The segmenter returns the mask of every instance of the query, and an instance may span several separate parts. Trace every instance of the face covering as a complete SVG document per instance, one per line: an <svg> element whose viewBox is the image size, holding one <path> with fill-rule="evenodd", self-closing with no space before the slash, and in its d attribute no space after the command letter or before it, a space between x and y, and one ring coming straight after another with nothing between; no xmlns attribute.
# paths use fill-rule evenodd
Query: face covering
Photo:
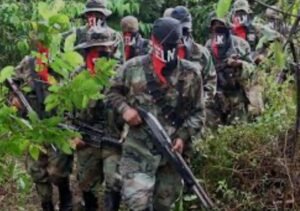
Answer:
<svg viewBox="0 0 300 211"><path fill-rule="evenodd" d="M153 47L152 54L151 53L153 67L155 72L159 79L161 83L165 84L166 83L167 83L166 77L170 76L173 70L176 68L177 64L177 44L169 44L165 43L161 44L160 43L155 37L152 37L151 39Z"/></svg>
<svg viewBox="0 0 300 211"><path fill-rule="evenodd" d="M91 75L95 75L96 74L95 69L95 63L96 59L100 57L100 54L98 49L90 49L92 50L88 50L86 57L86 64L87 68Z"/></svg>
<svg viewBox="0 0 300 211"><path fill-rule="evenodd" d="M94 13L90 13L89 15L89 13L86 15L87 19L87 23L89 28L91 28L95 26L103 26L104 22L103 17L102 19L101 15L98 15Z"/></svg>
<svg viewBox="0 0 300 211"><path fill-rule="evenodd" d="M43 80L45 82L49 82L49 73L48 66L47 62L44 61L46 57L47 61L49 57L49 52L48 48L46 48L43 44L39 43L38 44L37 48L38 52L41 56L37 57L36 61L38 68L38 72L37 72L41 80Z"/></svg>
<svg viewBox="0 0 300 211"><path fill-rule="evenodd" d="M125 59L128 60L132 58L133 56L134 58L134 47L136 43L136 33L126 32L123 35L124 43L125 49L124 47L125 55Z"/></svg>
<svg viewBox="0 0 300 211"><path fill-rule="evenodd" d="M226 57L226 54L228 50L230 47L231 40L230 39L230 34L229 30L225 27L217 27L219 28L215 28L214 32L212 34L212 41L211 46L213 51L213 55L218 59L222 59L221 60Z"/></svg>
<svg viewBox="0 0 300 211"><path fill-rule="evenodd" d="M249 22L249 15L247 13L243 12L239 13L238 13L232 17L232 24L233 22L232 30L233 34L239 37L240 37L245 40L247 39L247 26Z"/></svg>

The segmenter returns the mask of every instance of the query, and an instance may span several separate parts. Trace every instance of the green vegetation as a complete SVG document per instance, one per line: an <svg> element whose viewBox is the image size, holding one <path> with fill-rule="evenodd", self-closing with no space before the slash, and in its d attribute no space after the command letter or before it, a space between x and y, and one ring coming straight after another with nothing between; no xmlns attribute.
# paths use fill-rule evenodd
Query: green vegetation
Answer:
<svg viewBox="0 0 300 211"><path fill-rule="evenodd" d="M41 144L46 143L53 143L66 153L71 153L72 149L66 140L78 135L67 130L63 131L57 129L58 123L62 122L62 114L67 111L85 108L90 100L95 100L103 97L98 92L109 83L109 77L114 74L115 61L99 60L96 66L97 72L96 77L91 77L85 70L75 77L71 77L76 68L84 63L81 56L72 50L72 37L69 37L64 45L64 53L60 50L61 37L60 33L82 24L81 20L77 18L84 6L84 0L54 0L15 1L9 0L2 0L0 6L0 70L0 137L0 205L3 200L11 200L6 205L13 203L16 210L26 210L25 206L28 202L27 195L32 191L32 184L22 165L25 156L38 157L40 150L44 150ZM290 146L294 138L294 124L296 115L295 84L292 76L283 84L279 85L275 81L278 72L287 66L286 62L292 60L290 55L282 49L282 45L276 43L270 47L272 56L257 68L258 84L264 88L265 110L261 116L255 118L252 122L229 126L225 126L219 129L217 133L207 133L204 138L195 142L196 150L192 164L196 174L219 206L229 210L256 210L289 208L296 210L300 210L299 177L299 155L292 163ZM31 43L35 36L49 46L52 58L50 64L52 68L61 78L61 82L49 88L50 94L44 102L48 111L55 110L57 115L40 121L34 113L29 114L27 119L19 118L16 109L7 105L8 91L4 80L14 75L13 67L8 65L17 65L26 54L38 55L31 48ZM209 13L215 9L220 16L226 14L231 1L221 0L219 2L211 0L159 0L155 1L145 0L111 0L107 6L113 11L113 16L108 20L110 25L117 29L122 16L130 14L136 15L141 22L141 30L145 35L149 35L151 23L162 14L165 8L171 7L179 4L188 6L193 16L194 36L197 41L204 43L208 35L207 21ZM295 14L300 5L300 1L279 1L282 10ZM185 197L178 203L177 210L184 210L194 207L194 197ZM254 4L255 11L264 12L263 6ZM291 24L295 18L286 18L287 23ZM271 4L276 1L263 1ZM147 4L147 9L141 8ZM21 87L25 92L27 87ZM7 194L15 192L14 196Z"/></svg>

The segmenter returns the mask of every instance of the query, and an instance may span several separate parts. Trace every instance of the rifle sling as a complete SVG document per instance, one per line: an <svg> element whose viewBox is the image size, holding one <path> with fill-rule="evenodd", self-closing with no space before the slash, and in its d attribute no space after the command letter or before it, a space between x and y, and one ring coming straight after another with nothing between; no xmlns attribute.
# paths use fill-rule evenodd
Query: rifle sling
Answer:
<svg viewBox="0 0 300 211"><path fill-rule="evenodd" d="M177 128L178 128L183 124L184 120L182 116L179 114L181 114L182 106L184 102L182 98L183 89L184 81L180 79L176 87L178 94L177 99L177 103L175 107L170 106L169 104L166 96L167 88L162 88L159 82L155 79L153 74L150 72L145 71L145 75L147 83L147 94L151 95L154 101L159 107L166 120L171 123L171 125L176 127Z"/></svg>

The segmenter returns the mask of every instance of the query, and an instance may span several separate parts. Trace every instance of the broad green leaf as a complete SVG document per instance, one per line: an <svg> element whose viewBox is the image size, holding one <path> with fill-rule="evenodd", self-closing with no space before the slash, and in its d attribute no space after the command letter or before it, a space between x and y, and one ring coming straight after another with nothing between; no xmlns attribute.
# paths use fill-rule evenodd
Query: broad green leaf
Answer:
<svg viewBox="0 0 300 211"><path fill-rule="evenodd" d="M43 17L44 20L48 20L53 14L52 12L48 6L48 4L44 2L39 2L38 5L38 12L41 17Z"/></svg>
<svg viewBox="0 0 300 211"><path fill-rule="evenodd" d="M217 6L216 10L216 14L218 18L225 18L225 17L229 12L231 6L232 0L219 0Z"/></svg>
<svg viewBox="0 0 300 211"><path fill-rule="evenodd" d="M53 13L57 13L61 11L65 6L65 2L62 0L55 0L51 9L52 9Z"/></svg>
<svg viewBox="0 0 300 211"><path fill-rule="evenodd" d="M70 26L70 22L68 16L61 14L56 14L58 15L54 15L49 18L49 25L53 27L60 32L64 32L64 31L68 30L69 26Z"/></svg>
<svg viewBox="0 0 300 211"><path fill-rule="evenodd" d="M30 112L29 114L28 112L28 117L30 121L34 123L38 123L40 121L37 113L35 112Z"/></svg>
<svg viewBox="0 0 300 211"><path fill-rule="evenodd" d="M29 153L31 157L35 160L38 160L40 152L39 146L38 148L37 145L31 144L29 147Z"/></svg>
<svg viewBox="0 0 300 211"><path fill-rule="evenodd" d="M68 36L65 40L64 47L64 52L66 52L73 51L74 49L74 45L76 38L76 33L72 33L72 34Z"/></svg>
<svg viewBox="0 0 300 211"><path fill-rule="evenodd" d="M71 52L67 52L63 54L62 53L62 58L67 64L71 65L74 70L76 67L84 65L84 61L82 56L78 53L74 51L69 51Z"/></svg>
<svg viewBox="0 0 300 211"><path fill-rule="evenodd" d="M0 71L0 83L2 83L6 80L10 78L15 74L14 67L12 66L8 66L4 68Z"/></svg>

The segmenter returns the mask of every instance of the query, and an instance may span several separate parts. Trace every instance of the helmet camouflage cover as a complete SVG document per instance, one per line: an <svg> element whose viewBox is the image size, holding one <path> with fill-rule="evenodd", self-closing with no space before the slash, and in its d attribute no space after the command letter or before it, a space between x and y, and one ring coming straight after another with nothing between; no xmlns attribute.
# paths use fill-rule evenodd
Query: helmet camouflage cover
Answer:
<svg viewBox="0 0 300 211"><path fill-rule="evenodd" d="M123 18L122 17L121 23L121 27L123 32L137 32L139 28L139 26L137 18L133 16L127 16Z"/></svg>
<svg viewBox="0 0 300 211"><path fill-rule="evenodd" d="M86 42L80 44L76 46L75 47L76 50L80 49L84 49L93 47L102 46L113 46L117 45L118 40L115 35L110 32L107 27L103 27L95 26L96 27L92 27L87 33Z"/></svg>

